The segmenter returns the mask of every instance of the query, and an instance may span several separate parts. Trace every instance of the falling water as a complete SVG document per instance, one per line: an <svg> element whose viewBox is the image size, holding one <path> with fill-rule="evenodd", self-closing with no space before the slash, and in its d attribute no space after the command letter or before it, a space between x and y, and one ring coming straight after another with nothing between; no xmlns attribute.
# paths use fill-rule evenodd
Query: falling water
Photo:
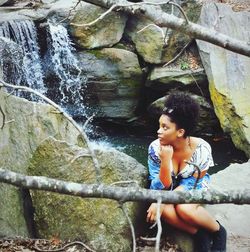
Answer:
<svg viewBox="0 0 250 252"><path fill-rule="evenodd" d="M16 85L26 85L46 95L67 110L71 114L86 117L86 111L83 100L84 84L86 81L85 77L80 77L81 71L78 66L78 62L73 53L74 49L70 40L66 29L61 25L55 25L49 22L46 28L46 38L43 50L46 48L46 50L40 58L40 53L36 28L33 21L29 20L14 20L1 23L0 26L0 36L12 40L12 44L16 43L21 51L23 51L22 64L19 63L15 57L12 49L8 58L8 64L6 64L6 59L0 61L1 67L4 71L5 81L14 83ZM39 100L35 96L31 95L31 100ZM18 70L17 66L22 66ZM15 68L11 67L9 66L15 66Z"/></svg>
<svg viewBox="0 0 250 252"><path fill-rule="evenodd" d="M3 22L0 26L0 37L10 38L10 34L9 27L7 22Z"/></svg>
<svg viewBox="0 0 250 252"><path fill-rule="evenodd" d="M22 73L25 76L22 78L20 76L16 76L16 80L22 79L22 85L28 86L44 94L46 91L43 80L42 66L39 54L39 49L37 39L37 35L35 26L32 20L14 20L12 21L8 21L3 23L0 27L0 35L4 37L12 40L22 47L24 53L22 71L17 73L18 74ZM18 85L19 83L15 82L14 84Z"/></svg>
<svg viewBox="0 0 250 252"><path fill-rule="evenodd" d="M50 72L52 70L57 77L59 83L60 99L60 105L67 108L70 112L74 111L74 114L78 114L85 115L85 111L83 103L83 96L81 93L83 89L84 80L80 77L81 71L78 66L78 62L73 53L74 49L70 40L66 29L61 25L53 25L52 23L48 23L47 32L47 40L48 46L47 60L49 63Z"/></svg>

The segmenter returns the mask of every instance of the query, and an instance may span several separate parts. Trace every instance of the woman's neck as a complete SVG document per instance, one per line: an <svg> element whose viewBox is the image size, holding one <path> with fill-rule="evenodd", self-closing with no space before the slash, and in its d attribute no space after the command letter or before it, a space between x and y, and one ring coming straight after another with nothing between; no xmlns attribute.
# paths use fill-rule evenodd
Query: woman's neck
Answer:
<svg viewBox="0 0 250 252"><path fill-rule="evenodd" d="M173 146L175 152L184 152L188 150L189 150L193 149L191 147L191 137L187 137L185 138L183 137L179 139L178 140Z"/></svg>

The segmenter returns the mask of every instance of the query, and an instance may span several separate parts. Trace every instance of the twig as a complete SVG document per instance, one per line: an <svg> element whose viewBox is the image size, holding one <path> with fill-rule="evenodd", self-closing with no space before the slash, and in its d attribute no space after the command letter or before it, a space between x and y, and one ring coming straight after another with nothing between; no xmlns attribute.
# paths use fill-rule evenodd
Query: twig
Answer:
<svg viewBox="0 0 250 252"><path fill-rule="evenodd" d="M1 129L3 129L5 124L5 115L3 110L0 104L0 111L2 115L2 122Z"/></svg>
<svg viewBox="0 0 250 252"><path fill-rule="evenodd" d="M71 165L73 163L78 159L82 157L91 157L91 154L85 153L87 154L82 154L78 155L75 157L70 161Z"/></svg>
<svg viewBox="0 0 250 252"><path fill-rule="evenodd" d="M190 74L190 75L193 79L197 87L200 91L202 96L205 97L205 96L201 88L194 77L193 74L192 75L193 71L194 70L190 69L192 73L191 73Z"/></svg>
<svg viewBox="0 0 250 252"><path fill-rule="evenodd" d="M24 86L17 86L7 83L0 79L0 87L8 87L10 88L17 89L29 92L34 94L40 97L63 114L66 119L72 124L83 137L86 142L88 148L90 152L95 169L96 173L96 178L98 183L102 182L101 181L101 172L99 164L94 152L92 148L89 140L86 134L80 127L67 113L62 110L60 106L59 106L51 100L42 94L28 87Z"/></svg>
<svg viewBox="0 0 250 252"><path fill-rule="evenodd" d="M169 4L176 6L181 12L183 15L185 19L187 24L189 23L189 20L187 16L182 8L179 4L173 2L169 2Z"/></svg>
<svg viewBox="0 0 250 252"><path fill-rule="evenodd" d="M83 126L82 126L85 131L86 127L90 121L94 118L95 114L94 114L88 118L85 122Z"/></svg>
<svg viewBox="0 0 250 252"><path fill-rule="evenodd" d="M133 252L136 252L136 240L134 227L130 218L127 212L127 210L125 206L124 207L124 203L120 202L119 203L121 208L130 226L132 236L133 242Z"/></svg>
<svg viewBox="0 0 250 252"><path fill-rule="evenodd" d="M15 119L12 119L8 121L5 121L5 125L9 123L15 122Z"/></svg>
<svg viewBox="0 0 250 252"><path fill-rule="evenodd" d="M160 210L162 201L160 197L157 201L157 215L156 213L157 230L156 241L155 248L155 252L159 252L160 250L160 242L162 230L161 219Z"/></svg>
<svg viewBox="0 0 250 252"><path fill-rule="evenodd" d="M147 237L140 236L140 239L144 241L156 241L156 238L154 237L149 238Z"/></svg>
<svg viewBox="0 0 250 252"><path fill-rule="evenodd" d="M90 248L85 244L82 242L78 241L74 241L74 242L69 243L62 247L63 248L53 249L41 249L36 246L34 246L34 248L36 251L43 252L54 252L65 251L65 249L74 245L79 245L83 247L89 251L92 252L96 252Z"/></svg>
<svg viewBox="0 0 250 252"><path fill-rule="evenodd" d="M70 9L67 17L66 17L58 22L58 24L62 23L63 22L68 19L69 19L70 16L72 11L76 9L76 7L80 4L82 0L78 0L75 6Z"/></svg>
<svg viewBox="0 0 250 252"><path fill-rule="evenodd" d="M133 180L129 180L127 181L119 181L111 183L110 185L115 185L124 184L128 184L135 183L138 187L139 185L138 181Z"/></svg>
<svg viewBox="0 0 250 252"><path fill-rule="evenodd" d="M146 26L141 29L142 30L137 31L137 33L139 33L143 31L149 27L152 26L156 27L161 33L163 38L164 44L165 42L165 35L163 29L158 26L155 24L150 24Z"/></svg>
<svg viewBox="0 0 250 252"><path fill-rule="evenodd" d="M194 40L192 40L188 42L181 50L176 56L165 64L162 66L165 67L169 65L179 58L185 50L193 41Z"/></svg>
<svg viewBox="0 0 250 252"><path fill-rule="evenodd" d="M90 26L96 23L101 20L116 7L118 7L118 5L116 4L114 5L112 5L109 9L96 19L89 23L85 24L70 23L71 25L79 27L83 27Z"/></svg>

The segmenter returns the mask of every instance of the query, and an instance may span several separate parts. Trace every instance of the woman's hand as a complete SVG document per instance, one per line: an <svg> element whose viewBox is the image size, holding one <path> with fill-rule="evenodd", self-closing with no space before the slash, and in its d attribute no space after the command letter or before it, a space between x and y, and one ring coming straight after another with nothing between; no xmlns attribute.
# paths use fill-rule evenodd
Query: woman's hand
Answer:
<svg viewBox="0 0 250 252"><path fill-rule="evenodd" d="M152 223L156 222L157 216L157 203L152 203L148 209L147 212L148 213L147 216L146 221ZM160 206L160 217L162 213L163 212L164 206L162 203Z"/></svg>
<svg viewBox="0 0 250 252"><path fill-rule="evenodd" d="M160 158L162 161L166 160L168 161L172 159L174 151L173 148L173 146L169 145L162 145L160 146L160 150L159 154Z"/></svg>

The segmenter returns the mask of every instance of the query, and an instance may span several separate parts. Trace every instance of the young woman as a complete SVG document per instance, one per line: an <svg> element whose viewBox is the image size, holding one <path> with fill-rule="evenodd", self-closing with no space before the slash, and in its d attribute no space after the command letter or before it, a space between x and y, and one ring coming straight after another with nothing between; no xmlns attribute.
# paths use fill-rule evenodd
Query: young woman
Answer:
<svg viewBox="0 0 250 252"><path fill-rule="evenodd" d="M180 92L176 92L169 95L165 103L165 106L159 121L158 139L152 142L149 147L149 156L148 160L149 170L150 189L163 190L183 190L199 189L207 190L210 178L206 171L213 165L213 160L210 145L203 139L191 136L192 133L197 123L199 114L199 106L196 102L190 95ZM226 231L222 225L218 222L199 204L180 204L176 205L170 204L161 204L161 218L172 226L194 235L197 252L214 251L226 251ZM156 203L152 203L147 211L147 222L155 222L156 216L157 207ZM199 167L200 173L196 170L195 165Z"/></svg>

